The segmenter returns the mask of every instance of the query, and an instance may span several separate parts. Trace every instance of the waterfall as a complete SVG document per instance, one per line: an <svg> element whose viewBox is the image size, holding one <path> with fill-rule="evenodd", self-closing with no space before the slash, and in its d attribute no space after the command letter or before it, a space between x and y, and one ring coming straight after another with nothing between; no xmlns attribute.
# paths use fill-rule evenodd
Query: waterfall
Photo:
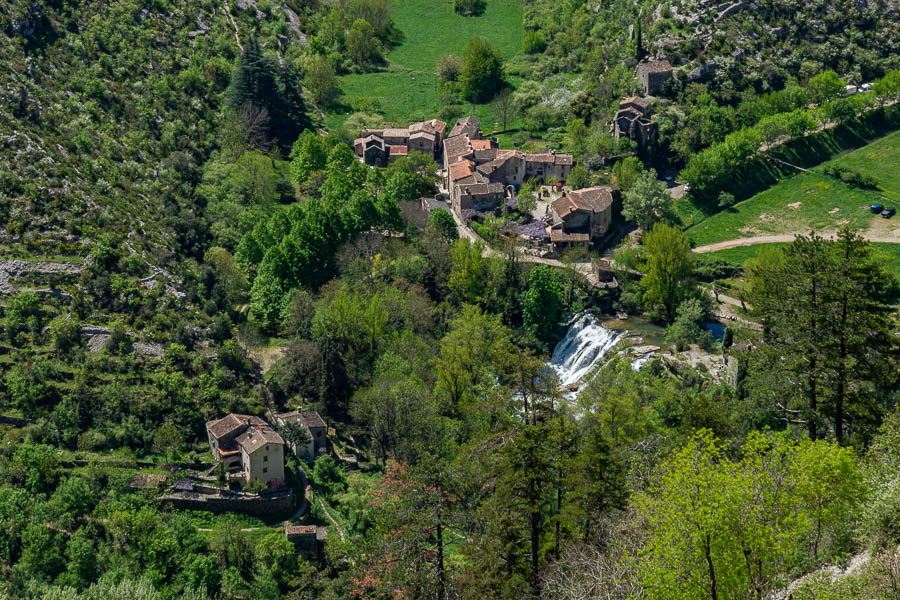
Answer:
<svg viewBox="0 0 900 600"><path fill-rule="evenodd" d="M567 331L565 336L557 345L548 364L556 373L563 387L577 384L594 369L623 336L624 332L611 330L603 326L592 314L587 313L576 318Z"/></svg>

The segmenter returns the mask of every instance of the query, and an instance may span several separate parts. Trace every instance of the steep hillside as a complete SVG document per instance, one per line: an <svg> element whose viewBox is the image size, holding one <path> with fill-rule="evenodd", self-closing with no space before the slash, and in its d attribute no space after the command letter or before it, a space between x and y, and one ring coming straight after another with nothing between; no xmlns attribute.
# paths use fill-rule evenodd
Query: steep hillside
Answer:
<svg viewBox="0 0 900 600"><path fill-rule="evenodd" d="M233 138L223 109L235 59L253 36L274 62L305 42L298 15L284 4L241 2L237 6L206 0L97 2L76 0L16 1L0 3L0 322L0 413L18 414L34 420L33 439L76 446L101 449L123 445L149 448L156 426L167 420L200 434L204 418L217 413L221 402L244 406L255 401L248 391L255 377L235 341L222 276L209 265L198 266L210 245L212 218L206 214L204 197L195 193L205 163L223 142ZM163 358L164 347L177 346Z"/></svg>
<svg viewBox="0 0 900 600"><path fill-rule="evenodd" d="M749 87L762 91L780 88L789 77L804 79L828 69L834 70L857 84L872 80L899 66L900 36L898 4L895 0L863 0L795 2L788 0L735 0L721 3L711 0L678 0L659 4L650 17L650 50L667 56L678 68L685 81L713 81L721 85L728 81L737 90Z"/></svg>

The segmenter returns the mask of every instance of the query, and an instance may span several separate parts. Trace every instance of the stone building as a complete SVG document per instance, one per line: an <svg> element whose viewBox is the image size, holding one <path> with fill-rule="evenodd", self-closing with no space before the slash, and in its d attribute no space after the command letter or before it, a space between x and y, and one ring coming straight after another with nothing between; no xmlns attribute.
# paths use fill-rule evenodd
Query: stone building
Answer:
<svg viewBox="0 0 900 600"><path fill-rule="evenodd" d="M300 458L307 461L311 461L327 450L327 425L316 411L303 411L297 410L291 412L274 414L276 424L282 425L289 423L298 423L304 427L309 436L308 442L299 447L295 444L289 447Z"/></svg>
<svg viewBox="0 0 900 600"><path fill-rule="evenodd" d="M652 120L650 102L647 98L633 97L626 97L620 103L612 124L612 134L617 138L625 137L634 140L642 150L654 145L658 138L658 130L656 122Z"/></svg>
<svg viewBox="0 0 900 600"><path fill-rule="evenodd" d="M232 413L220 419L207 422L206 427L213 460L222 462L229 478L239 480L246 484L253 478L267 483L277 480L279 486L284 480L284 441L264 420L256 416L242 415Z"/></svg>
<svg viewBox="0 0 900 600"><path fill-rule="evenodd" d="M326 528L312 525L290 525L285 527L285 535L287 540L293 544L299 553L308 560L318 558L320 546L324 541L327 533Z"/></svg>
<svg viewBox="0 0 900 600"><path fill-rule="evenodd" d="M364 129L353 145L355 154L368 165L383 167L388 163L400 156L406 156L411 149L435 157L440 152L443 142L446 123L437 119L414 123L405 128Z"/></svg>
<svg viewBox="0 0 900 600"><path fill-rule="evenodd" d="M673 70L671 65L667 59L659 59L657 60L646 60L639 63L636 70L636 75L639 81L643 94L653 96L658 95L662 90L664 83L673 77Z"/></svg>
<svg viewBox="0 0 900 600"><path fill-rule="evenodd" d="M564 194L550 205L549 210L551 218L547 228L551 245L555 251L574 246L588 246L605 235L611 225L614 200L612 189L607 186L599 186L572 191Z"/></svg>
<svg viewBox="0 0 900 600"><path fill-rule="evenodd" d="M487 211L495 209L506 196L508 187L518 188L528 176L540 180L554 178L563 181L568 178L574 161L572 156L551 151L543 154L526 154L518 150L499 149L497 139L483 139L477 119L465 118L459 120L444 142L444 166L446 173L446 184L450 197L452 210L461 216L463 210Z"/></svg>

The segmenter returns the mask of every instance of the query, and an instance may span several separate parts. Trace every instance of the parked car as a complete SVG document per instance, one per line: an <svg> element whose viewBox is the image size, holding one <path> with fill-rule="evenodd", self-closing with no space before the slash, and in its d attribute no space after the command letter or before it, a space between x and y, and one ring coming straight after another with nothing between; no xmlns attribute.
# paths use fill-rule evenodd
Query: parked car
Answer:
<svg viewBox="0 0 900 600"><path fill-rule="evenodd" d="M871 205L870 209L873 214L877 214L881 213L884 208L882 204L876 203L872 205Z"/></svg>
<svg viewBox="0 0 900 600"><path fill-rule="evenodd" d="M886 207L882 213L881 214L882 218L883 218L887 219L892 217L896 212L896 208L894 207Z"/></svg>

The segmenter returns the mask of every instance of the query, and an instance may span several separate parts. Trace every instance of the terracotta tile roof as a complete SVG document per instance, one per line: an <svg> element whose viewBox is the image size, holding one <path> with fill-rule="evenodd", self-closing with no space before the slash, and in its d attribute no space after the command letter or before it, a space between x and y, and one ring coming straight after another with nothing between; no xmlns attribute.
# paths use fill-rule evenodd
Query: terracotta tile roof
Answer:
<svg viewBox="0 0 900 600"><path fill-rule="evenodd" d="M450 181L454 181L473 175L472 162L467 160L449 164Z"/></svg>
<svg viewBox="0 0 900 600"><path fill-rule="evenodd" d="M666 59L661 59L659 60L647 61L639 63L638 69L643 69L649 73L659 73L673 71L670 62Z"/></svg>
<svg viewBox="0 0 900 600"><path fill-rule="evenodd" d="M431 122L427 121L423 121L410 124L408 131L409 130L410 135L420 132L424 132L428 133L435 134L436 132L435 128Z"/></svg>
<svg viewBox="0 0 900 600"><path fill-rule="evenodd" d="M491 140L471 140L470 143L471 147L476 151L483 150L487 150L492 148L492 144Z"/></svg>
<svg viewBox="0 0 900 600"><path fill-rule="evenodd" d="M429 123L431 124L435 131L438 135L443 135L446 129L446 123L438 119L432 119Z"/></svg>
<svg viewBox="0 0 900 600"><path fill-rule="evenodd" d="M407 146L388 146L391 155L403 155L408 154L408 150Z"/></svg>
<svg viewBox="0 0 900 600"><path fill-rule="evenodd" d="M583 211L592 212L592 206L587 201L576 195L572 194L567 194L554 201L552 205L553 210L558 214L560 218L564 218L573 213L580 210Z"/></svg>
<svg viewBox="0 0 900 600"><path fill-rule="evenodd" d="M607 186L600 186L596 187L586 188L570 192L566 197L572 197L587 204L595 213L603 212L612 206L614 200L611 188Z"/></svg>
<svg viewBox="0 0 900 600"><path fill-rule="evenodd" d="M623 118L632 121L638 119L640 119L644 117L643 113L636 109L631 107L619 110L616 114L616 120Z"/></svg>
<svg viewBox="0 0 900 600"><path fill-rule="evenodd" d="M236 442L243 450L249 454L255 451L266 444L276 444L283 445L284 441L276 432L267 426L263 427L253 426L236 438Z"/></svg>
<svg viewBox="0 0 900 600"><path fill-rule="evenodd" d="M231 433L233 433L242 428L253 425L268 427L268 424L261 418L254 416L231 413L220 419L207 422L206 427L214 437L218 439Z"/></svg>

